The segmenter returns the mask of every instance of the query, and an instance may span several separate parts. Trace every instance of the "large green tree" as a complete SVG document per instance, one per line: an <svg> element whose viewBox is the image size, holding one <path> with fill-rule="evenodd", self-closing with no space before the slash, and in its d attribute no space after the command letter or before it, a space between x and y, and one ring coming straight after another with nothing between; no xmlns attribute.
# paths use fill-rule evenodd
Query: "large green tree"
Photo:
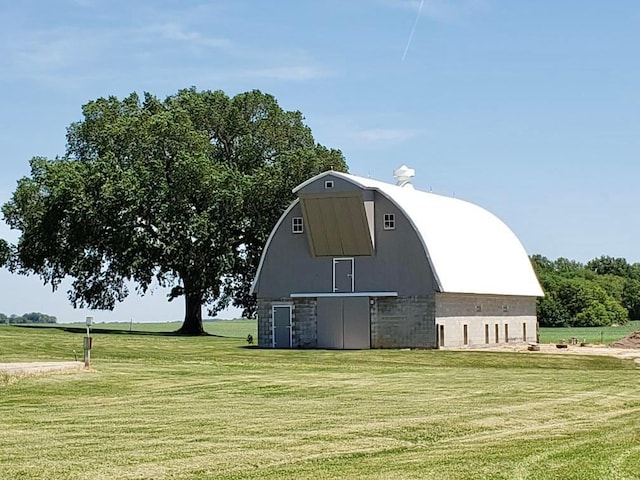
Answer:
<svg viewBox="0 0 640 480"><path fill-rule="evenodd" d="M604 256L591 260L586 264L586 268L594 272L599 275L614 275L622 277L630 277L631 273L631 265L623 258L616 258L609 256Z"/></svg>
<svg viewBox="0 0 640 480"><path fill-rule="evenodd" d="M632 270L624 259L615 259L605 256L593 260L584 265L578 262L562 258L552 261L540 255L533 255L531 260L545 293L545 297L538 299L538 315L541 326L600 326L626 323L630 317L635 318L636 311L640 311L640 282L630 277Z"/></svg>
<svg viewBox="0 0 640 480"><path fill-rule="evenodd" d="M202 307L208 304L211 315L231 304L244 308L245 316L255 312L255 300L249 291L266 238L281 213L293 198L291 188L313 175L329 169L347 171L342 152L317 145L300 112L283 110L272 96L254 90L231 98L220 91L198 91L191 87L160 101L154 95L100 98L83 106L83 119L68 128L66 155L53 159L36 157L31 160L31 175L21 179L11 199L2 209L6 223L22 232L14 252L13 270L25 274L36 274L56 289L65 277L73 278L68 297L75 307L111 309L129 294L127 286L131 280L142 295L156 282L170 289L169 299L185 297L185 317L180 333L203 334Z"/></svg>

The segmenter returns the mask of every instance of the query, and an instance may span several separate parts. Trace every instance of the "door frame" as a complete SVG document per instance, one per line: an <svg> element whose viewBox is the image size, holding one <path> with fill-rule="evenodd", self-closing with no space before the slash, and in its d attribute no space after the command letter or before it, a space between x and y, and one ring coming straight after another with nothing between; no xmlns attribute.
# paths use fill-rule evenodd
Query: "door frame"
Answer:
<svg viewBox="0 0 640 480"><path fill-rule="evenodd" d="M293 347L292 346L292 326L293 304L273 304L271 308L271 319L272 341L272 347L275 348L276 346L275 320L275 308L289 308L289 324L287 328L289 329L289 348Z"/></svg>
<svg viewBox="0 0 640 480"><path fill-rule="evenodd" d="M333 258L332 267L332 291L335 293L352 293L355 291L354 286L354 270L355 266L354 257L337 257ZM351 278L351 290L347 292L338 292L336 289L336 264L340 262L344 262L348 260L351 264L351 272L349 275Z"/></svg>

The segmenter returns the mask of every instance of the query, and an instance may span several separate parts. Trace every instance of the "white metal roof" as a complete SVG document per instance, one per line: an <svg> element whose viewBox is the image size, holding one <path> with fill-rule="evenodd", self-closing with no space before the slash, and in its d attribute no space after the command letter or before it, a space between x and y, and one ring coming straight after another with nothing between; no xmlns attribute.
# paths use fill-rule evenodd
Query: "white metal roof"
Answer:
<svg viewBox="0 0 640 480"><path fill-rule="evenodd" d="M295 193L323 176L332 175L338 177L364 188L378 191L385 196L402 211L413 225L423 244L441 292L535 296L544 296L524 247L514 233L496 216L479 206L459 199L438 195L339 172L328 171L311 178L294 189Z"/></svg>

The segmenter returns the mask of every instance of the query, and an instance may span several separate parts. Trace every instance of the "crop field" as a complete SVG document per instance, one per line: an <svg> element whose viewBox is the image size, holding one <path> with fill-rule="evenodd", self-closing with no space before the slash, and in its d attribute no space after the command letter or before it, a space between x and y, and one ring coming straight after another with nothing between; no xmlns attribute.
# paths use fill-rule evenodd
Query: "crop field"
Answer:
<svg viewBox="0 0 640 480"><path fill-rule="evenodd" d="M231 338L210 336L185 338L135 330L95 333L91 369L52 374L15 377L0 373L0 478L5 479L401 479L640 479L640 368L633 361L604 357L510 353L397 350L342 351L258 349L247 345L244 326ZM0 330L0 361L73 360L73 352L82 350L82 334L55 328L25 328L2 326Z"/></svg>

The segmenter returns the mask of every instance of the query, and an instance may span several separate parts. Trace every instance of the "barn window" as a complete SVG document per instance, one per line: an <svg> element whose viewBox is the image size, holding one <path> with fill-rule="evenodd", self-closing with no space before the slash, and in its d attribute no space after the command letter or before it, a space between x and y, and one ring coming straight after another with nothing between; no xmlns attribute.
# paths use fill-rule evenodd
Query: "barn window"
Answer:
<svg viewBox="0 0 640 480"><path fill-rule="evenodd" d="M485 344L489 344L489 325L487 324L485 324Z"/></svg>
<svg viewBox="0 0 640 480"><path fill-rule="evenodd" d="M392 213L385 213L383 218L383 222L384 230L394 230L395 228L395 215Z"/></svg>
<svg viewBox="0 0 640 480"><path fill-rule="evenodd" d="M325 182L325 189L333 189L334 187L334 182L332 180L328 180L326 181Z"/></svg>
<svg viewBox="0 0 640 480"><path fill-rule="evenodd" d="M495 343L499 343L499 325L497 324L495 324Z"/></svg>
<svg viewBox="0 0 640 480"><path fill-rule="evenodd" d="M463 343L464 345L468 345L468 325L464 324L463 327Z"/></svg>
<svg viewBox="0 0 640 480"><path fill-rule="evenodd" d="M508 343L509 341L509 335L508 324L506 324L504 325L505 337L505 343Z"/></svg>
<svg viewBox="0 0 640 480"><path fill-rule="evenodd" d="M478 304L476 306L476 312L480 313L481 311L482 313L482 305Z"/></svg>
<svg viewBox="0 0 640 480"><path fill-rule="evenodd" d="M502 305L502 309L503 313L507 313L508 311L508 306L506 305Z"/></svg>
<svg viewBox="0 0 640 480"><path fill-rule="evenodd" d="M303 217L293 217L292 220L292 233L297 234L303 233L304 229Z"/></svg>

